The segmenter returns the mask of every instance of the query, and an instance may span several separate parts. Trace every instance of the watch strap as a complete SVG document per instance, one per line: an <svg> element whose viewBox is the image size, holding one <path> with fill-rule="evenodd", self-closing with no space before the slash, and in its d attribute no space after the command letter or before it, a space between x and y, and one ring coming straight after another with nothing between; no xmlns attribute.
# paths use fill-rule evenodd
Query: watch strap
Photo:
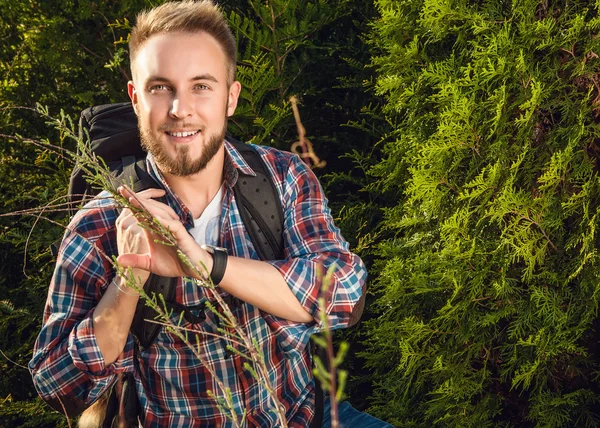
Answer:
<svg viewBox="0 0 600 428"><path fill-rule="evenodd" d="M212 250L213 261L213 265L211 270L210 275L211 280L215 286L219 284L223 278L226 269L228 256L226 250L219 249L213 247Z"/></svg>

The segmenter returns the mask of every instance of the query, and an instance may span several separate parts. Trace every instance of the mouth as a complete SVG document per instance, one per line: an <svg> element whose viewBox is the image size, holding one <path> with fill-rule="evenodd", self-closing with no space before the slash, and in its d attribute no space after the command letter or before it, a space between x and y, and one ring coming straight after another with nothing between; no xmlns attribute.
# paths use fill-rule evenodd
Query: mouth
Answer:
<svg viewBox="0 0 600 428"><path fill-rule="evenodd" d="M191 143L195 140L197 135L198 135L202 132L200 128L195 130L176 130L178 131L172 130L165 130L164 132L170 142L177 145L183 144L187 144Z"/></svg>
<svg viewBox="0 0 600 428"><path fill-rule="evenodd" d="M201 130L197 130L193 131L185 131L177 132L165 131L167 135L172 136L170 137L184 138L191 137L199 133L200 131Z"/></svg>

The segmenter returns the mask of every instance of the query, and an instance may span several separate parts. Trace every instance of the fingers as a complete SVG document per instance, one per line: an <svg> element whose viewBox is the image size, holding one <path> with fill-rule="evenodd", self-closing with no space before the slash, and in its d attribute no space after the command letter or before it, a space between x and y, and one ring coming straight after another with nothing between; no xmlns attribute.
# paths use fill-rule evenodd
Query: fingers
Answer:
<svg viewBox="0 0 600 428"><path fill-rule="evenodd" d="M121 186L118 190L123 197L127 198L132 205L137 208L146 210L155 217L164 217L179 220L179 217L173 209L169 206L153 199L154 198L160 197L165 195L165 190L152 188L139 192L134 192L125 186Z"/></svg>
<svg viewBox="0 0 600 428"><path fill-rule="evenodd" d="M142 208L142 207L152 214L153 216L161 218L168 218L174 220L180 220L178 215L176 213L171 207L158 201L151 199L140 199L136 200L130 199L130 203L138 208Z"/></svg>
<svg viewBox="0 0 600 428"><path fill-rule="evenodd" d="M152 217L160 222L160 224L171 232L180 245L187 246L191 243L187 242L193 239L186 229L180 218L173 209L173 208L151 198L163 196L166 190L160 189L149 189L137 193L132 191L124 185L118 189L122 196L127 198L133 206L147 211ZM124 209L121 214L122 218L121 223L121 227L132 227L134 221L139 228L138 221L139 213L134 213L129 209Z"/></svg>
<svg viewBox="0 0 600 428"><path fill-rule="evenodd" d="M116 225L118 229L122 230L126 230L138 224L138 221L131 210L126 207L119 215L116 220Z"/></svg>
<svg viewBox="0 0 600 428"><path fill-rule="evenodd" d="M179 217L172 208L162 203L145 197L152 195L160 195L164 194L164 190L158 189L151 189L137 194L126 188L119 188L120 192L126 195L132 195L129 199L135 198L134 205L142 206L153 218L157 220L174 234L176 238L184 236L188 233ZM116 224L121 230L130 229L130 232L139 233L142 229L140 222L139 213L134 213L130 208L124 208L118 218Z"/></svg>
<svg viewBox="0 0 600 428"><path fill-rule="evenodd" d="M144 284L149 274L150 264L149 254L150 248L147 236L144 230L139 224L138 220L130 209L124 209L115 221L117 237L118 261L125 267L130 267L134 269L134 274L138 279L138 283Z"/></svg>
<svg viewBox="0 0 600 428"><path fill-rule="evenodd" d="M128 253L117 256L118 263L124 267L130 267L133 269L141 269L145 271L151 271L151 262L149 254L136 254Z"/></svg>
<svg viewBox="0 0 600 428"><path fill-rule="evenodd" d="M150 188L143 191L137 192L137 193L133 191L126 186L119 186L118 190L121 195L126 198L136 195L142 196L147 198L151 198L160 197L167 193L164 189L154 188Z"/></svg>

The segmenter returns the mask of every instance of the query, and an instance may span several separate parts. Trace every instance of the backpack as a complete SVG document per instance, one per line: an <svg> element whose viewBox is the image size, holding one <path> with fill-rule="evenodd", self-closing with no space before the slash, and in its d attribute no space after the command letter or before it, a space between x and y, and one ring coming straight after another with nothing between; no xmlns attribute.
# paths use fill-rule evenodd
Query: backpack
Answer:
<svg viewBox="0 0 600 428"><path fill-rule="evenodd" d="M153 187L159 187L146 170L146 152L141 148L137 117L130 102L94 106L84 110L81 114L79 125L80 138L89 142L90 150L105 161L110 170L120 182L133 182L133 190L137 192ZM257 175L237 180L233 190L244 225L261 260L275 260L283 258L283 211L278 193L265 164L254 148L227 135L226 139L232 144ZM133 423L140 411L133 376L123 376L122 383L119 388L113 388L109 397L104 426L110 427L119 408L125 408L125 417ZM131 329L137 345L142 349L146 349L154 342L162 327L144 320L156 318L157 313L140 298ZM200 308L185 308L175 303L175 290L178 279L162 277L151 274L145 286L147 294L161 293L168 307L180 312L184 310L184 315L191 323L197 320L192 311ZM102 189L95 189L85 180L83 171L76 164L71 175L69 186L70 211L73 215L85 198L96 194ZM311 427L321 427L324 397L320 384L315 378L316 396L315 416ZM361 317L364 306L364 293L352 315L350 325L354 325ZM117 389L123 391L119 398L116 393ZM53 250L55 254L58 247L55 243ZM321 355L322 362L327 360Z"/></svg>
<svg viewBox="0 0 600 428"><path fill-rule="evenodd" d="M82 112L79 125L81 138L85 141L89 135L89 147L92 152L101 157L119 182L133 182L133 190L137 192L153 187L160 187L146 170L146 154L141 147L137 119L131 103L119 103L90 107ZM227 140L235 147L256 174L245 176L243 180L238 180L234 187L234 194L240 210L240 214L256 250L262 260L274 260L283 258L283 211L277 191L267 169L258 152L250 146L227 135ZM162 327L158 324L145 322L144 319L155 319L157 313L140 298L131 329L141 348L146 349L153 343ZM151 274L145 286L147 294L158 293L163 295L169 309L185 312L186 317L193 317L192 310L201 308L186 308L178 306L174 303L177 278L165 278ZM84 172L75 165L69 184L69 199L71 210L78 206L85 197L97 194L102 189L94 189L84 178Z"/></svg>

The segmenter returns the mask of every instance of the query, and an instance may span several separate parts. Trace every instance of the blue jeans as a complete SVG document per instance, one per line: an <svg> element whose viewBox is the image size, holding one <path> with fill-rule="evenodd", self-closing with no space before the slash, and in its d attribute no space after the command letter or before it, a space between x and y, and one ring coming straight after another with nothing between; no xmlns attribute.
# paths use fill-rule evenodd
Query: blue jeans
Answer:
<svg viewBox="0 0 600 428"><path fill-rule="evenodd" d="M342 428L393 428L393 426L366 413L356 410L348 401L344 401L338 404L338 412L339 426ZM331 428L331 420L330 413L331 411L329 397L327 397L324 404L324 411L322 428Z"/></svg>

